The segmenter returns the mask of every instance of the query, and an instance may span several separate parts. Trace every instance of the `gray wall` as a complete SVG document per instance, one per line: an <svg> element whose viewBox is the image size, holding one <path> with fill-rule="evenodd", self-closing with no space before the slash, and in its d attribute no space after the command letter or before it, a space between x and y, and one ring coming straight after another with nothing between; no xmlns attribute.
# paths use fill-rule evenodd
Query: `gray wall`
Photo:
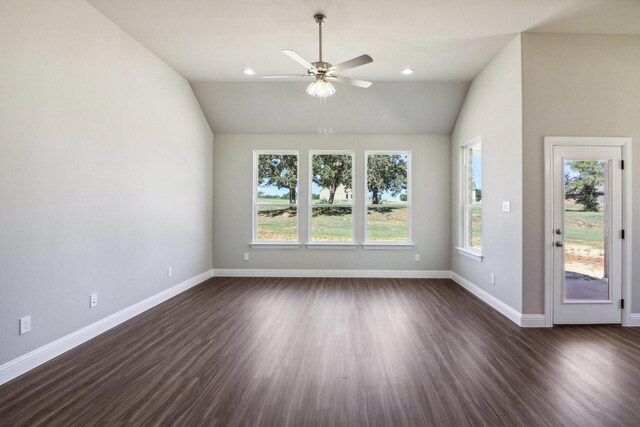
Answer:
<svg viewBox="0 0 640 427"><path fill-rule="evenodd" d="M450 138L446 136L370 135L343 135L339 136L301 135L216 135L214 147L214 268L302 269L431 270L450 270L450 254L446 248L450 247ZM250 249L252 218L252 161L254 149L295 149L300 151L300 240L305 243L307 234L308 166L308 150L321 149L355 150L355 207L356 241L363 242L364 203L362 195L364 175L364 150L410 150L412 155L413 238L415 246L413 250L311 250L304 247L296 250ZM250 252L250 261L243 262L244 252ZM418 252L422 260L416 264L413 256ZM233 183L228 182L233 175Z"/></svg>
<svg viewBox="0 0 640 427"><path fill-rule="evenodd" d="M462 203L460 193L461 165L461 147L478 136L482 137L483 191L483 263L461 256L456 250L452 249L452 271L460 275L517 310L521 311L522 301L522 121L521 39L518 35L472 82L452 136L452 240L453 246L461 246ZM502 201L510 201L512 211L508 213L502 212ZM490 285L490 273L495 273L497 283Z"/></svg>
<svg viewBox="0 0 640 427"><path fill-rule="evenodd" d="M336 84L336 94L324 101L305 95L308 79L296 82L267 81L257 82L191 82L192 87L215 134L379 134L450 135L469 86L468 82L376 82L367 90L348 85Z"/></svg>
<svg viewBox="0 0 640 427"><path fill-rule="evenodd" d="M34 1L0 1L0 363L5 362L212 268L212 134L187 81L82 0ZM32 333L18 336L18 317L32 315ZM89 294L99 292L99 307L89 309ZM167 278L167 266L174 268L173 278Z"/></svg>
<svg viewBox="0 0 640 427"><path fill-rule="evenodd" d="M545 34L534 34L524 33L523 38L524 144L523 148L524 164L524 285L524 313L543 313L544 306L544 136L621 136L633 138L634 184L640 183L640 36ZM637 278L640 273L640 239L631 236L634 254L632 277ZM640 224L640 201L637 185L632 196L633 221L637 228ZM638 280L634 280L636 286L632 306L635 312L640 311L640 292Z"/></svg>

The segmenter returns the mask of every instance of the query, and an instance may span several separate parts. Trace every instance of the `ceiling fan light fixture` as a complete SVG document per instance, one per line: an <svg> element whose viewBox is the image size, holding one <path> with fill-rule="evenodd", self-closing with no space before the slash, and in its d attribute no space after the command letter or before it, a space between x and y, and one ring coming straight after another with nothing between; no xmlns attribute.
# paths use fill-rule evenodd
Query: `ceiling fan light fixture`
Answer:
<svg viewBox="0 0 640 427"><path fill-rule="evenodd" d="M322 98L326 98L333 95L336 91L333 85L329 82L322 78L318 78L309 85L306 90L307 94L308 94L314 97Z"/></svg>

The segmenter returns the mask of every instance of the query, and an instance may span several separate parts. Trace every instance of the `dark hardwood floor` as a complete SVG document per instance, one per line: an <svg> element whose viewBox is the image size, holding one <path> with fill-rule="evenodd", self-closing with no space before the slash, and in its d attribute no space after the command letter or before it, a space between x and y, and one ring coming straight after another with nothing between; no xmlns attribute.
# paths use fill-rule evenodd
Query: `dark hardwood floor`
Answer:
<svg viewBox="0 0 640 427"><path fill-rule="evenodd" d="M431 425L436 426L640 426L640 329L605 326L561 327L550 329L521 329L449 280L384 279L216 278L192 289L28 373L0 387L0 426L65 425L130 425L397 426Z"/></svg>

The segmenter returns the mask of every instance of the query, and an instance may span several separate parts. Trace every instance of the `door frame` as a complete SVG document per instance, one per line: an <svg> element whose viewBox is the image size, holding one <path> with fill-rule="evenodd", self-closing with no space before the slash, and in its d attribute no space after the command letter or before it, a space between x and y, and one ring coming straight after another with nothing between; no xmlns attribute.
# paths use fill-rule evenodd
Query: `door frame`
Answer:
<svg viewBox="0 0 640 427"><path fill-rule="evenodd" d="M557 146L586 146L621 147L621 157L624 162L624 169L622 173L622 187L621 191L622 203L622 226L625 231L625 237L622 243L622 270L621 275L622 297L625 301L621 321L622 326L631 326L631 281L632 251L632 203L628 196L632 194L632 172L631 155L632 139L628 137L544 137L545 167L545 226L544 230L545 258L545 326L553 327L553 235L551 231L553 223L552 175L553 171L553 148Z"/></svg>

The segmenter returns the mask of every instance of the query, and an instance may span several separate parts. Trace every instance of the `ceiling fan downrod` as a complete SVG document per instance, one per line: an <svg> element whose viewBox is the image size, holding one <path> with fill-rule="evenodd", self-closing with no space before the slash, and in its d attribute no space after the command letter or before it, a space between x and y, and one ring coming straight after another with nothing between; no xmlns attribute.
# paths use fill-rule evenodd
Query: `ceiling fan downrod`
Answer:
<svg viewBox="0 0 640 427"><path fill-rule="evenodd" d="M321 14L314 15L314 19L317 24L319 28L319 62L323 62L322 55L322 28L324 24L326 21L326 16Z"/></svg>

